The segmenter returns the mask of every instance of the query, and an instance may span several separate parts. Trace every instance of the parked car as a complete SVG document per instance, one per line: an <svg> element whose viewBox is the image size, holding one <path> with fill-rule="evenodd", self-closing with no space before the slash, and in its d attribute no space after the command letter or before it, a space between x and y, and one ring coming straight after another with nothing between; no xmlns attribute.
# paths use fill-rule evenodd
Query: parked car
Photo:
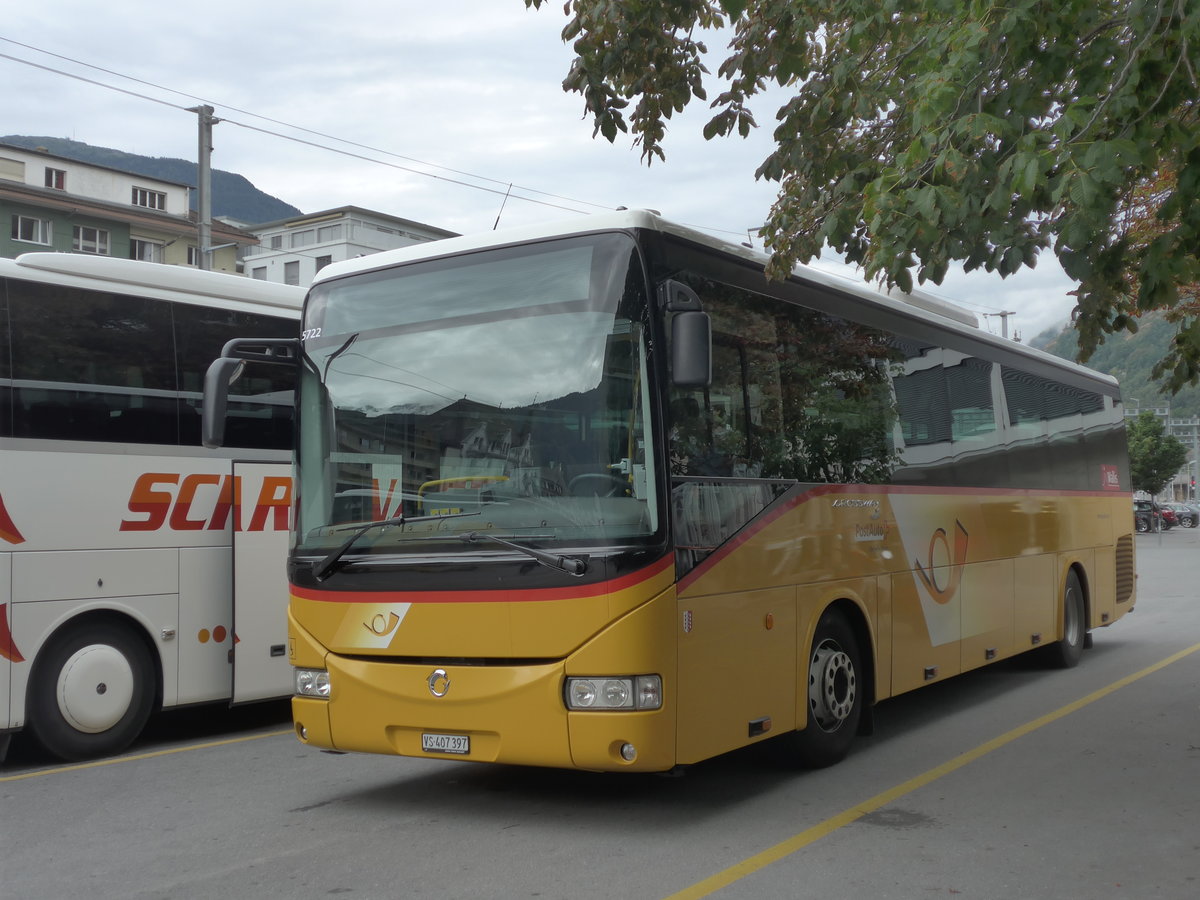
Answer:
<svg viewBox="0 0 1200 900"><path fill-rule="evenodd" d="M1175 515L1179 525L1183 527L1194 528L1200 523L1200 508L1195 507L1185 503L1173 502L1161 504L1163 507L1172 511Z"/></svg>
<svg viewBox="0 0 1200 900"><path fill-rule="evenodd" d="M1145 533L1151 531L1166 531L1178 523L1174 511L1167 510L1154 501L1144 500L1133 500L1133 508L1136 532Z"/></svg>

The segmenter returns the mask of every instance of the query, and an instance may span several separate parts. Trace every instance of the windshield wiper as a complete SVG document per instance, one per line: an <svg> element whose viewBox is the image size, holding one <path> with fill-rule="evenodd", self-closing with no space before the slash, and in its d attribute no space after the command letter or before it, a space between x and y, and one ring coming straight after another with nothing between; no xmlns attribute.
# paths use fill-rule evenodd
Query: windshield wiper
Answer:
<svg viewBox="0 0 1200 900"><path fill-rule="evenodd" d="M497 537L489 533L472 531L462 534L458 538L467 543L473 543L483 539L515 550L531 557L539 563L548 567L561 570L575 576L582 576L587 570L587 562L582 558L576 557L562 556L537 549Z"/></svg>
<svg viewBox="0 0 1200 900"><path fill-rule="evenodd" d="M480 513L458 513L435 516L406 517L402 515L387 519L369 522L357 526L346 540L336 549L320 560L313 563L311 569L313 577L318 581L323 581L343 557L359 539L370 530L434 519L447 519L475 515Z"/></svg>

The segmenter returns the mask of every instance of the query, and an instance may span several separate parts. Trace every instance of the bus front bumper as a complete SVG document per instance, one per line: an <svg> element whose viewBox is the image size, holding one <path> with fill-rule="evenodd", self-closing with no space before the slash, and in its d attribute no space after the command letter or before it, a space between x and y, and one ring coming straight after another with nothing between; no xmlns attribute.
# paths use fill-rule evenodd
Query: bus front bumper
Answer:
<svg viewBox="0 0 1200 900"><path fill-rule="evenodd" d="M600 771L665 771L675 766L674 718L667 708L649 711L567 711L563 698L566 662L524 665L416 664L328 655L324 658L330 685L329 698L293 697L293 710L297 735L304 743L333 750L551 767L570 767Z"/></svg>

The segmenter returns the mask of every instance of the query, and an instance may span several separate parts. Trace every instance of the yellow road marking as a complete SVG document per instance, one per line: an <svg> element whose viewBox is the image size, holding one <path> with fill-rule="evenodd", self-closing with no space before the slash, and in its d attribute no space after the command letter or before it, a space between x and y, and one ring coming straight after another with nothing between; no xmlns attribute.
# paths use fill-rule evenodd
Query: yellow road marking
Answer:
<svg viewBox="0 0 1200 900"><path fill-rule="evenodd" d="M0 777L0 783L77 771L160 757L180 753L229 745L266 738L292 734L292 730L288 729L258 734L238 737L134 755L100 760Z"/></svg>
<svg viewBox="0 0 1200 900"><path fill-rule="evenodd" d="M897 799L929 784L1010 743L1093 703L1200 650L1198 643L1043 716L1017 727L942 764L871 798L689 887L668 896L663 900L699 900L756 872L810 845L846 825L893 802Z"/></svg>

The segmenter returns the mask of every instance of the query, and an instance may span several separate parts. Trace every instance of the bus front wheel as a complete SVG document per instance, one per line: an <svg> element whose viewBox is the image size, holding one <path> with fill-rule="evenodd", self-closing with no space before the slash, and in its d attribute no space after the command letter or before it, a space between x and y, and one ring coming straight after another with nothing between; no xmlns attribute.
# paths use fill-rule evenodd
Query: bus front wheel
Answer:
<svg viewBox="0 0 1200 900"><path fill-rule="evenodd" d="M807 676L807 723L805 728L794 735L795 749L799 763L806 768L819 768L834 764L846 756L857 732L862 713L866 686L860 682L864 672L857 640L844 615L834 609L826 609L817 625L808 657Z"/></svg>
<svg viewBox="0 0 1200 900"><path fill-rule="evenodd" d="M85 622L70 626L50 641L35 663L28 693L26 729L37 743L51 755L71 761L118 753L126 748L142 730L152 710L156 696L154 667L148 650L140 637L128 628L112 622Z"/></svg>

